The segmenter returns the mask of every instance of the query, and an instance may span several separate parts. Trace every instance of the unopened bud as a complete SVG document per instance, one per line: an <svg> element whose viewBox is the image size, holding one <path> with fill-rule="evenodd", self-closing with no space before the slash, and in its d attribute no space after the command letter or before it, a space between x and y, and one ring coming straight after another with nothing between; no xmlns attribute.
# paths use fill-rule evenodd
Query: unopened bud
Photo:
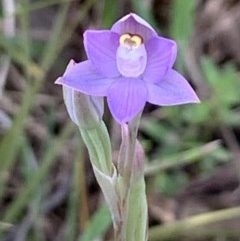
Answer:
<svg viewBox="0 0 240 241"><path fill-rule="evenodd" d="M95 97L86 95L71 88L66 86L63 86L63 95L65 104L70 117L71 117L72 121L78 125L80 129L91 129L97 126L102 118L103 114L103 110L104 106L102 97ZM66 73L75 63L72 59L69 63L63 76L63 79Z"/></svg>
<svg viewBox="0 0 240 241"><path fill-rule="evenodd" d="M143 148L140 143L136 138L132 146L130 142L130 137L129 128L127 124L123 124L121 125L122 137L122 142L119 154L118 165L118 170L121 176L126 177L131 177L132 182L140 178L138 177L144 176L145 156Z"/></svg>
<svg viewBox="0 0 240 241"><path fill-rule="evenodd" d="M144 176L145 158L145 156L144 151L142 146L138 140L136 140L135 148L135 152L133 164L133 169L132 180L134 181L138 181L139 178Z"/></svg>

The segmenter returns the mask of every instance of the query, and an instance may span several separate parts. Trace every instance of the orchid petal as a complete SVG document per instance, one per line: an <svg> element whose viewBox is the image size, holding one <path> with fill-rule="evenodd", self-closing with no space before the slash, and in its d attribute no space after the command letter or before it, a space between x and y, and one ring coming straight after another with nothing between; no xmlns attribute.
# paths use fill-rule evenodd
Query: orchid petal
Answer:
<svg viewBox="0 0 240 241"><path fill-rule="evenodd" d="M111 29L112 31L117 33L120 35L127 33L134 34L138 35L142 37L144 41L146 41L152 37L157 35L156 31L152 28L150 24L149 24L143 19L137 15L133 13L130 13L119 20L113 25Z"/></svg>
<svg viewBox="0 0 240 241"><path fill-rule="evenodd" d="M67 68L66 72L64 73L63 77L58 78L56 82L54 83L58 84L73 88L73 89L89 95L98 96L106 96L107 90L110 85L115 81L113 78L105 78L95 72L90 61L83 61L83 62L76 64L72 65L72 66Z"/></svg>
<svg viewBox="0 0 240 241"><path fill-rule="evenodd" d="M84 33L84 44L88 57L96 71L97 72L105 77L115 77L120 75L116 64L116 55L117 49L119 45L119 35L108 30L97 31L89 30Z"/></svg>
<svg viewBox="0 0 240 241"><path fill-rule="evenodd" d="M175 41L168 39L160 37L156 37L151 39L145 44L148 59L146 68L144 72L143 77L144 81L154 83L161 81L164 76L168 71L168 70L172 68L174 62L175 62L177 51L177 46Z"/></svg>
<svg viewBox="0 0 240 241"><path fill-rule="evenodd" d="M107 99L110 110L114 118L120 123L128 122L130 120L141 110L143 109L147 99L147 89L143 81L136 78L128 78L120 78L109 87L108 92Z"/></svg>
<svg viewBox="0 0 240 241"><path fill-rule="evenodd" d="M162 81L157 84L148 83L147 85L148 91L148 99L147 101L153 104L165 106L177 105L189 103L198 103L200 102L196 94L186 79L176 71L174 70L170 70L168 74L166 75Z"/></svg>

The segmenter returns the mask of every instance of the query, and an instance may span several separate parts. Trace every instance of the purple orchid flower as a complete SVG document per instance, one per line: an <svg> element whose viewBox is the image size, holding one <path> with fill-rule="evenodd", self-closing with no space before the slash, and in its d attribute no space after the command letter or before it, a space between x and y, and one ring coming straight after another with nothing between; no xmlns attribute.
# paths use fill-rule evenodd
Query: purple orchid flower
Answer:
<svg viewBox="0 0 240 241"><path fill-rule="evenodd" d="M85 94L95 96L106 96L110 110L114 118L120 123L124 123L129 121L134 117L143 109L146 102L158 105L165 106L176 105L188 103L196 103L200 102L197 96L185 78L172 68L176 58L177 52L177 46L175 41L158 36L155 30L144 20L135 14L130 13L115 23L110 30L87 30L84 34L84 44L88 59L75 65L67 70L62 78L58 78L56 83L65 86L70 87Z"/></svg>

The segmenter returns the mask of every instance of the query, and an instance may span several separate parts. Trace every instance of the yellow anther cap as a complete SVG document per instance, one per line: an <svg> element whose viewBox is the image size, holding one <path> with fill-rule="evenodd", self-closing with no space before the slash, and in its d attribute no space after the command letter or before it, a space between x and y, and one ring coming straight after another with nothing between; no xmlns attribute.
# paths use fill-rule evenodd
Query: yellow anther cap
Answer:
<svg viewBox="0 0 240 241"><path fill-rule="evenodd" d="M142 43L142 38L138 35L124 34L123 33L120 37L119 41L121 45L129 48L138 48Z"/></svg>

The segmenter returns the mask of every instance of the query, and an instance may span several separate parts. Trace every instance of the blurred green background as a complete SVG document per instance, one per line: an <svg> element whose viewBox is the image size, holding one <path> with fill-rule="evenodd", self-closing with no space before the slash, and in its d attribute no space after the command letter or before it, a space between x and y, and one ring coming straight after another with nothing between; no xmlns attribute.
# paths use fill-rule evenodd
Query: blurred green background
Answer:
<svg viewBox="0 0 240 241"><path fill-rule="evenodd" d="M61 87L54 85L55 79L61 75L70 59L80 61L85 59L82 34L87 28L96 29L109 28L117 19L130 12L135 12L147 20L163 36L175 39L179 45L178 56L175 68L185 75L201 99L202 104L160 108L150 105L146 106L140 126L139 138L147 154L146 167L146 178L149 209L149 240L217 240L240 240L240 106L240 78L239 74L240 62L240 0L232 0L79 0L1 0L0 71L0 241L72 241L113 240L110 215L92 172L87 153L83 145L76 126L70 121L63 102ZM104 117L110 132L113 147L116 152L119 145L119 126L114 123L107 109Z"/></svg>

